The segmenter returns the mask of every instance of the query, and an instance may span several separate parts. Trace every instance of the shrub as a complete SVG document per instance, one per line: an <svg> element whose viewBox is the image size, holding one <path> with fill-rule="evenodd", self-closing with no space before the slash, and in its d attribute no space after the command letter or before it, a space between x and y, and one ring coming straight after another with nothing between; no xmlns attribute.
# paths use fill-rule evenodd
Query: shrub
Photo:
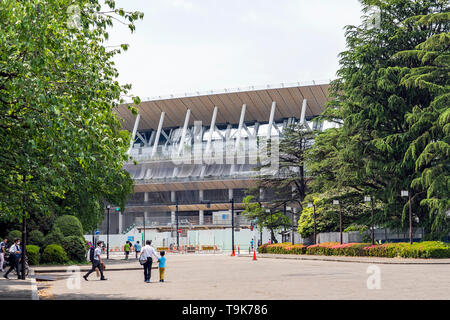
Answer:
<svg viewBox="0 0 450 320"><path fill-rule="evenodd" d="M37 265L39 262L40 257L39 256L40 249L38 246L34 245L27 245L26 248L26 255L28 259L28 263L31 265Z"/></svg>
<svg viewBox="0 0 450 320"><path fill-rule="evenodd" d="M325 255L328 256L359 256L382 257L393 258L397 257L406 258L420 258L424 259L433 258L450 258L450 246L442 242L434 241L420 242L412 244L406 243L387 243L380 245L371 245L367 243L350 243L342 244L335 242L322 243L306 247L303 245L293 245L286 243L270 245L266 244L258 248L260 253L291 254Z"/></svg>
<svg viewBox="0 0 450 320"><path fill-rule="evenodd" d="M41 247L44 243L44 236L42 232L38 230L33 230L29 233L28 242L28 243L33 245Z"/></svg>
<svg viewBox="0 0 450 320"><path fill-rule="evenodd" d="M20 238L21 240L22 236L22 232L18 230L13 230L9 232L7 236L8 242L9 243L11 244L12 243L16 240L14 239Z"/></svg>
<svg viewBox="0 0 450 320"><path fill-rule="evenodd" d="M56 244L49 244L44 250L42 256L42 262L47 263L64 263L68 261L68 257L66 252L65 251L60 245Z"/></svg>
<svg viewBox="0 0 450 320"><path fill-rule="evenodd" d="M51 232L45 236L44 241L44 246L49 246L47 245L55 244L62 245L62 240L63 242L64 237L60 229L59 228L54 226Z"/></svg>
<svg viewBox="0 0 450 320"><path fill-rule="evenodd" d="M78 218L74 216L70 215L64 215L60 217L59 217L55 220L54 227L56 227L60 229L64 237L73 236L83 236L83 230L82 225Z"/></svg>
<svg viewBox="0 0 450 320"><path fill-rule="evenodd" d="M86 253L85 242L84 238L82 238L78 236L67 236L69 237L65 237L62 241L62 246L67 253L69 259L73 261L78 262L86 261Z"/></svg>
<svg viewBox="0 0 450 320"><path fill-rule="evenodd" d="M292 245L291 243L278 243L276 244L267 244L263 245L258 248L258 252L261 253L283 254L303 254L305 249L306 249L306 246L302 244L296 244Z"/></svg>

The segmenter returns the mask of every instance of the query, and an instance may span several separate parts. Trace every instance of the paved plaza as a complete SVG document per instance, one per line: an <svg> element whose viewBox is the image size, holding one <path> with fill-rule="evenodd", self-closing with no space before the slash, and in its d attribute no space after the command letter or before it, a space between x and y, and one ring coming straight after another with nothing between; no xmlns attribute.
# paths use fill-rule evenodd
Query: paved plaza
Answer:
<svg viewBox="0 0 450 320"><path fill-rule="evenodd" d="M157 300L176 299L198 300L211 299L243 299L247 300L270 299L409 299L450 299L450 264L377 264L362 262L348 262L263 258L253 261L251 257L232 257L220 254L167 254L166 282L159 283L159 271L153 268L150 284L145 283L143 274L137 261L133 260L118 264L111 264L111 269L119 269L104 272L108 281L99 281L94 272L90 277L90 281L86 282L81 277L84 271L74 279L67 279L68 273L48 273L59 280L48 282L38 283L38 288L48 287L40 292L40 299L153 299ZM379 282L372 279L379 273ZM127 267L132 270L119 270Z"/></svg>

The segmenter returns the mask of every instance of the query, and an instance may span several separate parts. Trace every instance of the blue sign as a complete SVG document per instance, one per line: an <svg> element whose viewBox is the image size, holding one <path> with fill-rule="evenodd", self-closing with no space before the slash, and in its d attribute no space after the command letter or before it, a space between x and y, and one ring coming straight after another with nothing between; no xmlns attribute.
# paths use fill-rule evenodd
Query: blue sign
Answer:
<svg viewBox="0 0 450 320"><path fill-rule="evenodd" d="M128 241L134 241L134 236L128 236Z"/></svg>
<svg viewBox="0 0 450 320"><path fill-rule="evenodd" d="M99 235L100 233L99 229L98 231L97 229L95 232L96 235Z"/></svg>
<svg viewBox="0 0 450 320"><path fill-rule="evenodd" d="M225 220L226 220L227 216L227 214L222 214L222 219Z"/></svg>

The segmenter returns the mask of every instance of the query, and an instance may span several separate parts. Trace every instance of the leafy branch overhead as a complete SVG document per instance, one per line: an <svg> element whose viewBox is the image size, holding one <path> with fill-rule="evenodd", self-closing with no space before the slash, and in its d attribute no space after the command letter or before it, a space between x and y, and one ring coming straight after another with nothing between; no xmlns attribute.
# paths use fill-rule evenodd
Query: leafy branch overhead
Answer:
<svg viewBox="0 0 450 320"><path fill-rule="evenodd" d="M82 0L75 2L67 0L25 1L5 0L0 7L0 211L3 219L14 219L30 212L67 212L79 215L84 224L94 226L100 221L103 210L103 200L111 201L123 207L126 195L132 190L132 180L123 168L123 161L128 160L127 151L131 135L124 130L114 110L129 91L131 85L120 85L117 80L118 73L112 60L121 50L108 50L104 44L108 37L108 29L118 21L125 21L131 31L135 31L135 22L144 17L141 12L131 12L115 8L115 1ZM140 102L139 97L134 97L135 105ZM68 23L76 17L77 24ZM128 46L122 44L121 49L126 50Z"/></svg>

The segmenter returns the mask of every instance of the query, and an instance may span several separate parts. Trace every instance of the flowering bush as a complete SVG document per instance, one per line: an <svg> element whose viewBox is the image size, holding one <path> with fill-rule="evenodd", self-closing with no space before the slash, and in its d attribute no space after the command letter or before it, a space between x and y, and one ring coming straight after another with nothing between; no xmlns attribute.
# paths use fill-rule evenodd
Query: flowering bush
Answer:
<svg viewBox="0 0 450 320"><path fill-rule="evenodd" d="M409 258L450 258L450 246L442 242L434 241L429 241L425 242L420 242L412 244L406 243L387 243L380 245L372 245L365 243L351 243L341 244L337 242L330 242L307 246L300 244L293 245L289 243L271 244L262 245L259 249L259 253L290 254L325 255L328 256L358 256L381 257L396 258L394 257Z"/></svg>
<svg viewBox="0 0 450 320"><path fill-rule="evenodd" d="M258 250L259 253L285 254L304 254L306 249L306 246L302 244L296 244L292 245L291 243L278 243L276 244L265 244L259 247Z"/></svg>

